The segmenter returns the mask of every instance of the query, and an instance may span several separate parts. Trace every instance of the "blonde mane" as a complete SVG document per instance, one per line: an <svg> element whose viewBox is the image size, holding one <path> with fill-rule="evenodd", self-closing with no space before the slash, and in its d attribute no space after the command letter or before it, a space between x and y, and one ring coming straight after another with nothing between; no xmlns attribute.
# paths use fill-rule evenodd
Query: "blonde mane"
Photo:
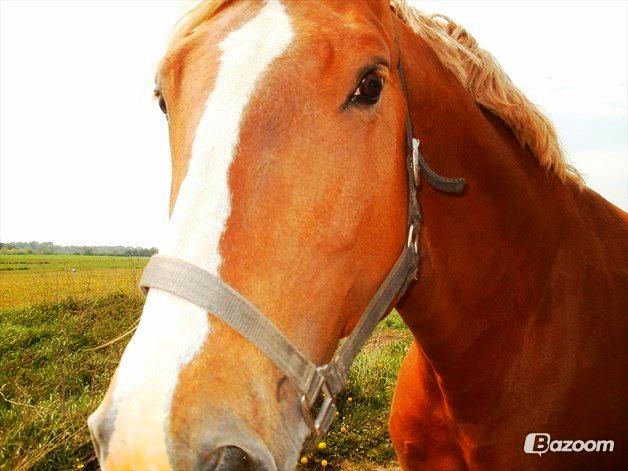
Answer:
<svg viewBox="0 0 628 471"><path fill-rule="evenodd" d="M427 15L408 5L406 0L390 0L391 6L398 17L430 45L444 66L448 68L478 103L500 117L510 128L521 143L528 146L542 165L556 173L564 181L571 180L582 186L582 177L568 162L559 141L555 127L547 117L515 87L511 80L491 54L479 47L477 41L462 27L443 15Z"/></svg>
<svg viewBox="0 0 628 471"><path fill-rule="evenodd" d="M479 47L477 41L462 27L443 15L428 15L408 5L406 0L390 0L390 4L397 17L428 43L445 67L449 69L476 101L502 119L510 128L521 143L528 146L541 164L558 175L561 180L583 184L580 174L570 165L560 144L555 127L547 117L515 87L511 80L491 54ZM170 41L169 50L215 13L228 0L202 0L186 15L180 21L174 31Z"/></svg>

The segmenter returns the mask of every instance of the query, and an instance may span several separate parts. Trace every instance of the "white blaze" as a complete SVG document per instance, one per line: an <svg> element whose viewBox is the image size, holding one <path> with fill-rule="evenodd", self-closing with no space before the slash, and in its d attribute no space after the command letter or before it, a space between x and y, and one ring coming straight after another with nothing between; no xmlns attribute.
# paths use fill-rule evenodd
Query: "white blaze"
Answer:
<svg viewBox="0 0 628 471"><path fill-rule="evenodd" d="M160 254L176 257L197 265L218 276L221 263L219 244L231 211L231 197L228 184L228 174L236 152L243 113L262 75L271 62L285 51L294 36L289 17L279 0L269 0L253 19L229 34L219 45L222 53L213 91L209 95L196 131L187 174L181 185ZM127 348L118 367L113 399L117 409L116 426L109 449L110 454L118 444L150 443L152 448L163 447L171 399L181 368L195 355L206 340L210 329L207 313L198 307L163 291L153 289L149 293L138 328ZM164 453L163 448L154 452Z"/></svg>
<svg viewBox="0 0 628 471"><path fill-rule="evenodd" d="M279 0L270 0L256 17L239 29L229 34L220 45L222 53L220 66L213 91L208 98L198 126L192 148L192 154L187 174L181 186L173 212L167 238L160 250L161 254L176 256L199 266L218 276L221 259L219 243L231 210L231 199L228 184L228 172L234 158L239 137L241 119L246 106L263 72L274 59L284 52L292 39L293 32L287 15Z"/></svg>

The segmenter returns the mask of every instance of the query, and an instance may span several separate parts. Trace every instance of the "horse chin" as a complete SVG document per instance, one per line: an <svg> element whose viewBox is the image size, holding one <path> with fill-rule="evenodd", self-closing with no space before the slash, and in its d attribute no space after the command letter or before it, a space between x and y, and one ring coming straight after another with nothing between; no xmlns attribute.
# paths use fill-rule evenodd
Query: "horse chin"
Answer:
<svg viewBox="0 0 628 471"><path fill-rule="evenodd" d="M294 422L283 422L286 426L277 433L266 438L267 447L272 454L275 467L274 469L283 470L289 470L294 469L302 453L303 448L310 433L310 431L302 417L298 416ZM260 439L260 443L264 443Z"/></svg>

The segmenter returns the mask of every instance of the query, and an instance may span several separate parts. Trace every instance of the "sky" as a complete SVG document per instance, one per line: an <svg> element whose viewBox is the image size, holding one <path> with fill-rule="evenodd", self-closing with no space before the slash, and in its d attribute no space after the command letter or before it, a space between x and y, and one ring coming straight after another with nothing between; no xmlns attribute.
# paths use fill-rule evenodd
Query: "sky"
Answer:
<svg viewBox="0 0 628 471"><path fill-rule="evenodd" d="M191 4L186 1L160 0L38 0L0 0L0 241L49 241L59 244L157 246L168 215L170 164L167 124L152 97L154 73L173 25ZM628 32L628 2L619 1L476 1L416 1L411 3L425 11L445 14L461 24L497 58L517 86L553 119L572 163L583 173L588 185L624 210L628 209Z"/></svg>

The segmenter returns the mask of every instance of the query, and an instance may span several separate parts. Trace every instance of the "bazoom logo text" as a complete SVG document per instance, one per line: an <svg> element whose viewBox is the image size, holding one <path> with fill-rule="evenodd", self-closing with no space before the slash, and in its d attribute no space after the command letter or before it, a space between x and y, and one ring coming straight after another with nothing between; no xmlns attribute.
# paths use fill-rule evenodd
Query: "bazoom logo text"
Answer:
<svg viewBox="0 0 628 471"><path fill-rule="evenodd" d="M524 451L529 454L537 454L540 456L548 451L555 452L612 452L614 448L614 440L552 440L548 433L531 433L526 436L524 447Z"/></svg>

